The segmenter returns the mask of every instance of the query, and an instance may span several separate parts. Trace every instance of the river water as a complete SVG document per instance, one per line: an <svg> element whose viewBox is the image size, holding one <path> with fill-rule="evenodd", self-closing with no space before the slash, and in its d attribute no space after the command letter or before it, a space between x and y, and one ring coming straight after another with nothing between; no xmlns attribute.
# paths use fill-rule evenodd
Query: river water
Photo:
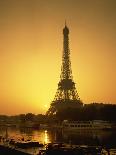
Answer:
<svg viewBox="0 0 116 155"><path fill-rule="evenodd" d="M14 138L12 139L18 140L22 138L22 137L26 140L33 140L38 141L41 143L45 144L53 142L60 142L72 144L83 145L99 145L105 147L116 148L116 132L114 131L84 131L70 132L64 131L60 129L48 129L50 130L45 129L39 130L41 129L35 130L31 128L7 128L7 133L9 138ZM0 135L5 136L6 134L6 129L4 128L0 128Z"/></svg>
<svg viewBox="0 0 116 155"><path fill-rule="evenodd" d="M64 131L60 129L48 129L50 130L45 129L39 130L41 129L35 130L31 128L7 128L7 133L9 138L20 139L21 139L23 136L25 140L35 140L46 144L52 142L60 142L76 144L83 145L107 145L116 146L116 131L109 131L97 130L99 131L94 130L84 131L86 130L81 131L73 132ZM6 129L4 128L0 128L0 135L5 136L6 132Z"/></svg>

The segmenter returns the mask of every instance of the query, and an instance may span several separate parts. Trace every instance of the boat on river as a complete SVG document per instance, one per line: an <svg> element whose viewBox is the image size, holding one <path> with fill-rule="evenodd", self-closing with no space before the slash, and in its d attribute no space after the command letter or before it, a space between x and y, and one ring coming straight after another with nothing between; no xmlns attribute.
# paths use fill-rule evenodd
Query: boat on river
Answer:
<svg viewBox="0 0 116 155"><path fill-rule="evenodd" d="M112 129L111 125L112 124L107 121L100 120L86 121L72 121L64 120L62 124L62 128L65 130L107 130Z"/></svg>
<svg viewBox="0 0 116 155"><path fill-rule="evenodd" d="M36 147L41 147L45 146L37 141L15 141L11 139L9 142L10 145L13 145L17 148L22 148L22 149Z"/></svg>

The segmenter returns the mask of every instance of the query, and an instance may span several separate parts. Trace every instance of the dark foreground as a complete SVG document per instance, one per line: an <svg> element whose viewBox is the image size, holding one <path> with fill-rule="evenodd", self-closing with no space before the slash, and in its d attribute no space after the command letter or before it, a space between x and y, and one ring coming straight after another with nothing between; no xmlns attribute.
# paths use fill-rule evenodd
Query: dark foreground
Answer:
<svg viewBox="0 0 116 155"><path fill-rule="evenodd" d="M23 152L19 149L6 146L2 145L0 145L0 155L114 155L116 154L116 150L115 148L113 149L99 146L95 146L79 145L74 145L59 143L50 143L48 144L44 147L40 149L38 153L34 154L36 153L29 153Z"/></svg>
<svg viewBox="0 0 116 155"><path fill-rule="evenodd" d="M29 155L29 154L15 149L4 146L0 145L0 155Z"/></svg>

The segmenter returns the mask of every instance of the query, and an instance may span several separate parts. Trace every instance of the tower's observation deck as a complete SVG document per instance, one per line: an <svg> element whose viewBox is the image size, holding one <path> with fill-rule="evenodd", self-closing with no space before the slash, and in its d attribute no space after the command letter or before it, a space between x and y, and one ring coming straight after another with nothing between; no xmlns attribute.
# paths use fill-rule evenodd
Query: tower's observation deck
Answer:
<svg viewBox="0 0 116 155"><path fill-rule="evenodd" d="M65 26L63 30L63 45L62 62L61 71L60 80L58 84L58 88L54 99L51 104L49 110L47 112L48 115L56 113L58 110L67 107L73 107L82 105L82 102L81 102L76 89L75 84L73 80L72 72L71 67L70 55L69 44L69 30L65 23Z"/></svg>

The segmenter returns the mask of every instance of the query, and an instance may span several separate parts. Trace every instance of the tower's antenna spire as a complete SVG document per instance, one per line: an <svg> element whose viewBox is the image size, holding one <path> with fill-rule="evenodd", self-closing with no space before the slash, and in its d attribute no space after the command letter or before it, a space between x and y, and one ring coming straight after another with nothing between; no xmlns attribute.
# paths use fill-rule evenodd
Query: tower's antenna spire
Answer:
<svg viewBox="0 0 116 155"><path fill-rule="evenodd" d="M65 28L66 26L66 18L65 20Z"/></svg>

